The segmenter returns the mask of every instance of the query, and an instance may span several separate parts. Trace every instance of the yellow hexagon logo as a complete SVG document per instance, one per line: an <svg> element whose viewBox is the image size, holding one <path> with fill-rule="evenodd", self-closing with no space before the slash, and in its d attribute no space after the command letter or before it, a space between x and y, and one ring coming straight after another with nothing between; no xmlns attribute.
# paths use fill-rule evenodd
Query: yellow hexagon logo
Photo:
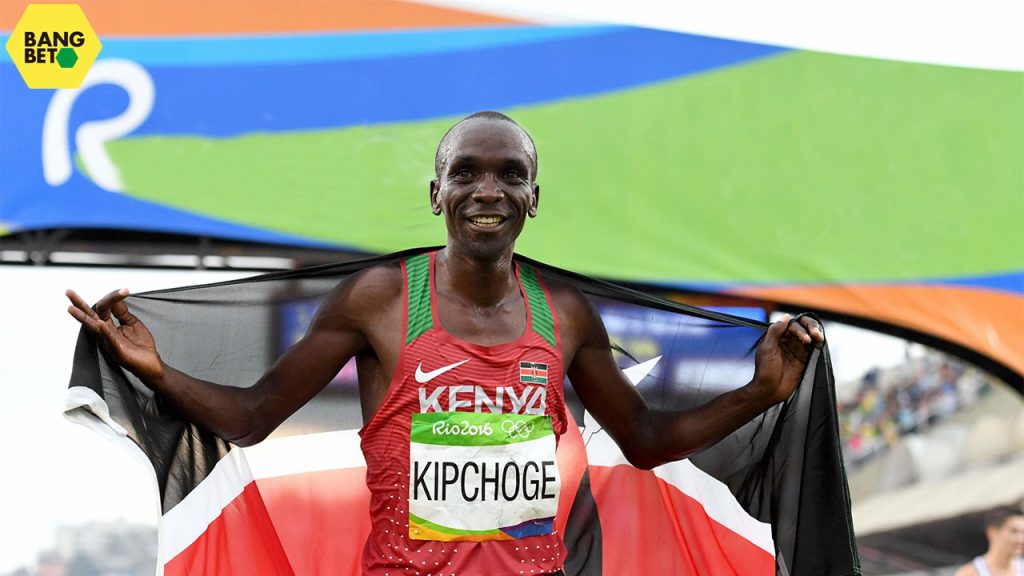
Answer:
<svg viewBox="0 0 1024 576"><path fill-rule="evenodd" d="M31 4L25 10L10 36L6 46L8 52L29 88L37 89L78 88L101 50L101 43L79 5L73 4Z"/></svg>

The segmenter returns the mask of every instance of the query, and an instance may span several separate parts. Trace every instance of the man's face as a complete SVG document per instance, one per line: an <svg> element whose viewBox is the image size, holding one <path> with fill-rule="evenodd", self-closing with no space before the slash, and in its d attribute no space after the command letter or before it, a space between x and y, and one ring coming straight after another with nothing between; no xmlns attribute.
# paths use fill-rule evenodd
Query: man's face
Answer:
<svg viewBox="0 0 1024 576"><path fill-rule="evenodd" d="M990 542L990 548L1006 551L1015 556L1020 556L1024 555L1024 515L1009 516L1000 528L990 528L986 531Z"/></svg>
<svg viewBox="0 0 1024 576"><path fill-rule="evenodd" d="M536 215L539 188L533 181L532 164L523 132L510 122L487 119L471 119L460 124L449 137L448 148L438 179L431 182L430 191L432 208L435 214L444 214L450 244L456 244L467 253L482 257L494 257L511 247L523 228L526 217Z"/></svg>

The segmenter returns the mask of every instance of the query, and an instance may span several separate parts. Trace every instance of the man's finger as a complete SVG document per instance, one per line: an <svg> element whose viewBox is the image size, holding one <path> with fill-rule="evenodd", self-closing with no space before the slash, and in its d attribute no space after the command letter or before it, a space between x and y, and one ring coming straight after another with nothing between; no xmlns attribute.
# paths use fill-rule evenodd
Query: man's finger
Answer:
<svg viewBox="0 0 1024 576"><path fill-rule="evenodd" d="M129 309L126 303L123 298L114 302L111 308L112 313L119 323L124 324L129 324L135 321L136 319ZM128 290L123 288L124 297L127 297Z"/></svg>
<svg viewBox="0 0 1024 576"><path fill-rule="evenodd" d="M79 306L69 306L68 309L69 314L85 327L91 333L98 336L103 335L101 326L105 323L97 317L94 311L90 307L87 311L83 311Z"/></svg>
<svg viewBox="0 0 1024 576"><path fill-rule="evenodd" d="M824 333L821 324L814 318L810 316L804 315L799 320L814 341L816 347L821 348L824 342Z"/></svg>
<svg viewBox="0 0 1024 576"><path fill-rule="evenodd" d="M95 316L95 312L81 296L77 294L74 290L68 289L65 293L73 305L87 316ZM77 315L75 319L78 319Z"/></svg>
<svg viewBox="0 0 1024 576"><path fill-rule="evenodd" d="M128 289L119 289L111 292L104 296L96 303L95 308L96 312L100 319L105 320L109 319L112 306L124 299L128 294Z"/></svg>
<svg viewBox="0 0 1024 576"><path fill-rule="evenodd" d="M777 321L770 325L765 335L764 343L770 347L777 347L782 336L786 332L787 326L791 318L790 314L785 314Z"/></svg>
<svg viewBox="0 0 1024 576"><path fill-rule="evenodd" d="M87 313L83 311L77 306L69 306L67 310L68 310L69 314L79 322L84 325L88 324L89 317Z"/></svg>
<svg viewBox="0 0 1024 576"><path fill-rule="evenodd" d="M108 349L112 350L118 348L118 339L116 329L112 320L102 320L90 309L89 311L93 314L88 314L76 306L68 306L68 313L81 323L83 327L97 339L101 345Z"/></svg>
<svg viewBox="0 0 1024 576"><path fill-rule="evenodd" d="M779 346L791 357L804 364L806 364L810 354L808 346L797 339L792 337L788 338L784 337Z"/></svg>
<svg viewBox="0 0 1024 576"><path fill-rule="evenodd" d="M117 330L112 321L108 319L107 321L98 321L98 333L108 345L113 346L115 345L117 338Z"/></svg>
<svg viewBox="0 0 1024 576"><path fill-rule="evenodd" d="M794 320L787 323L787 332L803 344L808 345L812 344L813 340L806 327L797 320Z"/></svg>

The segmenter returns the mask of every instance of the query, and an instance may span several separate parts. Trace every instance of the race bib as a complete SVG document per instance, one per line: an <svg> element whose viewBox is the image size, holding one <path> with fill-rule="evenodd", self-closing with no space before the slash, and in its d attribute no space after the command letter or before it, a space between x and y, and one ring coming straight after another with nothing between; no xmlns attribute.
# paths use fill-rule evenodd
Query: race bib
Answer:
<svg viewBox="0 0 1024 576"><path fill-rule="evenodd" d="M558 502L560 482L555 454L555 439L550 416L459 412L413 413L410 443L409 538L417 540L465 541L508 540L551 533Z"/></svg>

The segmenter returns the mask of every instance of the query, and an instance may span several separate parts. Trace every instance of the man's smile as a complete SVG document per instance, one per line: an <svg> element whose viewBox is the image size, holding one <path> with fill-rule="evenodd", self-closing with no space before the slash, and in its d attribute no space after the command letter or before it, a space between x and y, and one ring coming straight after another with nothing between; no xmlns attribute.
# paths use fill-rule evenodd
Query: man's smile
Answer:
<svg viewBox="0 0 1024 576"><path fill-rule="evenodd" d="M475 226L483 228L493 228L502 224L507 219L503 216L497 215L477 215L466 218Z"/></svg>

